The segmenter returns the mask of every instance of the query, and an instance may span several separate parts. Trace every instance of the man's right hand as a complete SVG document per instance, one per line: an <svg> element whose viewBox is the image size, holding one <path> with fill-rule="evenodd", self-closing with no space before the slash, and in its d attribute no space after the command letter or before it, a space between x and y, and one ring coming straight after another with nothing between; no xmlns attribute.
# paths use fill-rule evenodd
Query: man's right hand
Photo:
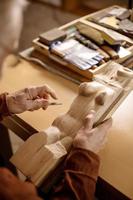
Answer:
<svg viewBox="0 0 133 200"><path fill-rule="evenodd" d="M103 146L107 140L107 135L108 131L110 128L112 124L112 120L111 118L107 120L99 125L97 127L93 128L95 116L95 112L93 111L91 111L85 119L84 124L84 126L80 129L75 138L73 142L73 146L76 147L84 149L89 150L95 153L98 153Z"/></svg>

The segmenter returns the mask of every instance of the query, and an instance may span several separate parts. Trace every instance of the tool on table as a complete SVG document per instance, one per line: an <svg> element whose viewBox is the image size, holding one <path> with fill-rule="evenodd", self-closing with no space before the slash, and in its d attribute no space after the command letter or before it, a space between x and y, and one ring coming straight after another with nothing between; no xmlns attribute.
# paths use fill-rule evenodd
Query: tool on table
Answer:
<svg viewBox="0 0 133 200"><path fill-rule="evenodd" d="M77 40L86 46L94 50L98 50L96 49L100 48L96 45L90 40L86 38L80 34L79 33L75 35L75 39Z"/></svg>
<svg viewBox="0 0 133 200"><path fill-rule="evenodd" d="M133 33L133 22L132 22L128 19L124 19L126 20L122 20L119 24L120 29L123 29L124 31L131 32Z"/></svg>
<svg viewBox="0 0 133 200"><path fill-rule="evenodd" d="M120 57L119 56L117 52L113 50L110 46L104 45L101 46L101 47L105 52L109 54L112 59L116 59Z"/></svg>
<svg viewBox="0 0 133 200"><path fill-rule="evenodd" d="M58 55L68 62L77 66L79 69L86 70L90 68L94 65L98 64L104 57L98 52L86 47L77 41L78 40L73 39L69 39L61 43L61 42L56 43L51 46L51 52L52 52Z"/></svg>
<svg viewBox="0 0 133 200"><path fill-rule="evenodd" d="M79 42L92 49L97 51L103 56L105 61L108 61L110 58L110 56L97 45L93 42L82 35L78 33L75 35L75 37Z"/></svg>
<svg viewBox="0 0 133 200"><path fill-rule="evenodd" d="M132 33L133 26L132 21L133 23L133 10L131 10L124 8L116 6L111 9L112 10L106 11L108 10L99 12L101 13L95 14L91 17L91 20L97 23L104 25L108 27L112 27L114 29L119 30L117 31L122 32L129 37L133 38L133 31ZM105 36L103 35L102 35L103 37ZM113 32L112 35L113 37ZM108 42L107 39L106 41ZM109 44L111 44L110 42ZM114 38L115 40L115 37ZM112 44L113 46L113 43Z"/></svg>
<svg viewBox="0 0 133 200"><path fill-rule="evenodd" d="M83 35L92 40L98 44L100 45L104 43L104 40L102 36L101 32L92 27L88 25L86 25L82 23L78 23L77 25L76 23L76 26L79 32Z"/></svg>
<svg viewBox="0 0 133 200"><path fill-rule="evenodd" d="M48 102L48 106L53 105L62 105L62 103L58 102ZM36 99L40 99L39 95L38 97L37 95Z"/></svg>
<svg viewBox="0 0 133 200"><path fill-rule="evenodd" d="M133 69L133 57L132 56L130 57L123 62L122 63L123 66L129 68L129 69Z"/></svg>
<svg viewBox="0 0 133 200"><path fill-rule="evenodd" d="M113 8L110 12L109 10L109 14L113 15L111 16L115 16L119 19L122 20L128 18L130 15L130 11L128 9L120 7L117 7Z"/></svg>
<svg viewBox="0 0 133 200"><path fill-rule="evenodd" d="M54 42L59 41L63 41L66 37L67 35L65 31L55 28L51 30L40 35L39 38L40 36L40 41L45 44L48 45L50 45Z"/></svg>
<svg viewBox="0 0 133 200"><path fill-rule="evenodd" d="M98 21L103 24L103 23L118 29L119 27L119 23L120 21L114 16L108 16L110 17L105 17Z"/></svg>

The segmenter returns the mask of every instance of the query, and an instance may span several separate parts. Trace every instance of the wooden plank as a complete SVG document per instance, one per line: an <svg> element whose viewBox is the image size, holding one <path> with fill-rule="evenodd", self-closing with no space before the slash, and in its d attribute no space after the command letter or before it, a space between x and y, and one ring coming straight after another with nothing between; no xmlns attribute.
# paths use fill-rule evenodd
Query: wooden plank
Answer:
<svg viewBox="0 0 133 200"><path fill-rule="evenodd" d="M47 142L45 139L45 134L43 133L38 133L25 142L25 143L11 159L11 163L16 163L16 167L31 181L37 186L39 186L43 181L48 176L51 171L53 171L67 153L71 145L72 141L71 137L66 137L61 140L56 142L52 144L47 144ZM20 158L21 155L21 160Z"/></svg>
<svg viewBox="0 0 133 200"><path fill-rule="evenodd" d="M26 140L33 134L37 133L37 130L35 129L23 120L16 115L12 116L11 116L4 119L1 123L11 130L18 136L23 140L25 141Z"/></svg>

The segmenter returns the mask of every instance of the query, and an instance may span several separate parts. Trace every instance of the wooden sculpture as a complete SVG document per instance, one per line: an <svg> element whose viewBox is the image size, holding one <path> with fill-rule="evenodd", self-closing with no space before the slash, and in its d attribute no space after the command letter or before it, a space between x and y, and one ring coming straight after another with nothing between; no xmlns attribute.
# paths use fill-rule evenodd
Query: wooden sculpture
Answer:
<svg viewBox="0 0 133 200"><path fill-rule="evenodd" d="M26 176L36 185L39 185L55 167L68 152L72 143L72 140L82 126L85 118L90 110L95 110L96 114L95 123L99 123L106 118L109 113L114 105L118 102L124 93L125 88L131 80L133 76L133 72L124 68L119 64L114 63L116 62L112 62L107 65L106 69L97 76L95 81L82 83L79 87L79 92L77 96L70 107L67 113L56 118L50 127L44 131L36 134L30 137L19 149L16 153L11 159L11 162Z"/></svg>

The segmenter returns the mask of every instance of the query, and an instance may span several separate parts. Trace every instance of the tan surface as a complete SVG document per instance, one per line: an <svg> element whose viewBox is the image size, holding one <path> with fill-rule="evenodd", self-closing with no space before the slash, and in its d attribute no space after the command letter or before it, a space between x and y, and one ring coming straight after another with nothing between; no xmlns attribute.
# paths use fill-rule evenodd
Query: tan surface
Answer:
<svg viewBox="0 0 133 200"><path fill-rule="evenodd" d="M113 115L113 126L109 134L108 141L105 147L100 154L102 159L101 161L100 176L116 188L126 195L132 199L133 199L133 92L128 95L128 96Z"/></svg>
<svg viewBox="0 0 133 200"><path fill-rule="evenodd" d="M114 120L113 127L109 135L109 139L107 144L105 148L101 153L102 162L101 163L100 176L119 190L126 195L133 199L133 132L133 116L132 118L133 107L132 103L133 99L133 93L131 93L121 105L118 109L113 116ZM58 76L51 74L40 67L31 65L25 62L24 62L15 67L7 67L4 71L4 77L0 82L0 92L5 91L14 91L18 89L22 88L28 85L38 85L46 83L48 84L56 90L59 97L59 101L64 104L61 106L52 106L46 111L41 110L33 112L34 113L27 112L19 116L23 119L38 130L48 127L53 120L56 116L67 111L70 105L77 93L78 86Z"/></svg>
<svg viewBox="0 0 133 200"><path fill-rule="evenodd" d="M15 67L6 67L4 70L3 77L1 81L0 82L0 92L5 91L9 92L24 88L24 87L28 86L39 85L47 84L55 90L57 94L58 98L58 102L62 102L64 104L62 105L51 106L45 111L41 109L38 111L30 112L26 112L23 114L19 115L19 116L38 130L41 130L47 128L58 115L66 112L68 109L73 100L77 93L78 89L78 85L75 84L58 76L53 75L55 74L50 73L42 68L42 67L34 65L31 65L25 62L24 62Z"/></svg>

